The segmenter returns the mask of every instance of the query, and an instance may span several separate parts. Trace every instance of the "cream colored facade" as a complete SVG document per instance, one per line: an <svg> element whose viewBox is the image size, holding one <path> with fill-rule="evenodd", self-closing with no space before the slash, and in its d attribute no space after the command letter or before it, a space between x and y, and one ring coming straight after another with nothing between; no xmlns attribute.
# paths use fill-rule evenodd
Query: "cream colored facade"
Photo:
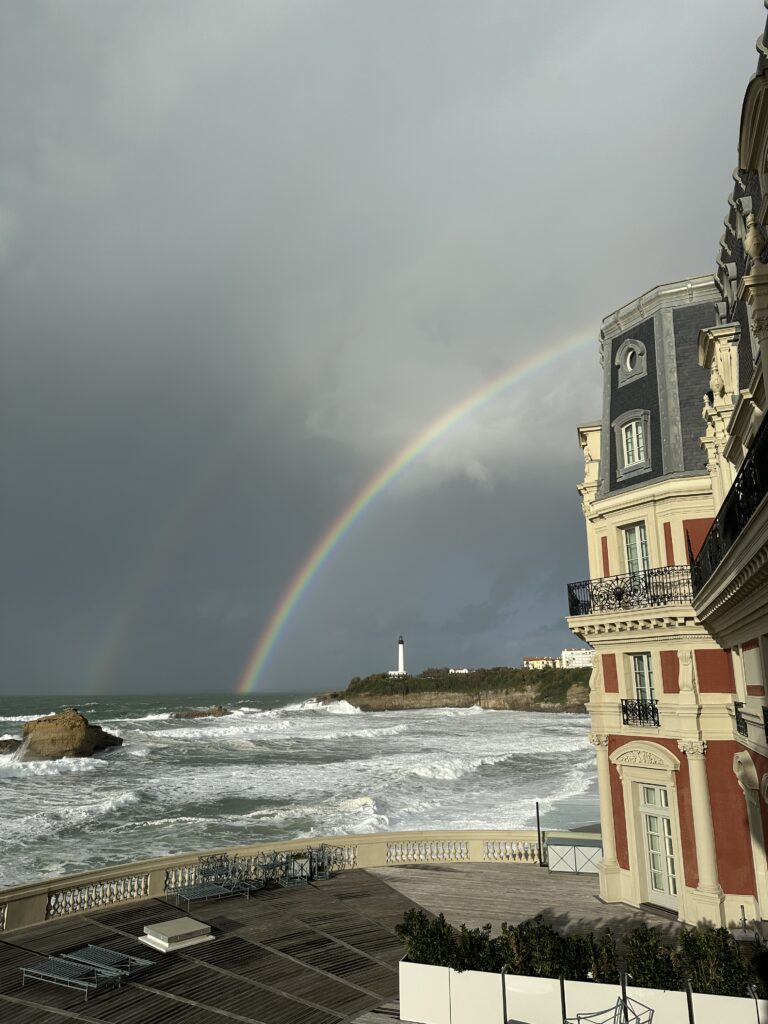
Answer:
<svg viewBox="0 0 768 1024"><path fill-rule="evenodd" d="M677 913L680 921L737 925L743 909L748 919L762 921L767 874L755 859L757 886L732 876L713 814L714 799L721 832L727 811L713 785L734 740L734 716L726 654L694 610L689 558L690 531L695 524L701 537L714 515L720 491L713 469L712 443L707 450L710 465L697 472L658 473L649 482L617 487L607 465L611 440L609 402L612 393L607 390L603 419L577 430L586 468L580 491L586 524L590 582L571 586L570 629L596 650L588 705L597 760L603 846L600 881L602 899L635 905L656 904ZM602 339L603 360L610 358L612 342L652 315L666 314L694 298L714 302L720 297L710 277L657 288L605 318ZM654 887L648 821L663 821L668 883L665 893ZM666 801L660 816L643 801L657 797ZM651 679L651 690L638 691L638 663L645 683ZM650 717L639 721L632 718L638 707ZM638 534L642 539L642 564L638 565ZM705 427L713 434L715 427L711 416Z"/></svg>

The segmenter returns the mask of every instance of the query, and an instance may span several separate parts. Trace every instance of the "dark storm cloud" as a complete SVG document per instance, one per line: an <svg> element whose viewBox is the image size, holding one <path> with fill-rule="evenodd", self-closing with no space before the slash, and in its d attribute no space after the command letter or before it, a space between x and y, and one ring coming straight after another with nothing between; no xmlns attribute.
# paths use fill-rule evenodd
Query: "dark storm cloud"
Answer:
<svg viewBox="0 0 768 1024"><path fill-rule="evenodd" d="M437 416L508 369L566 338L596 338L602 315L659 281L710 271L730 184L741 98L753 65L762 9L756 2L625 3L393 2L116 2L11 0L0 10L0 312L3 352L0 403L2 692L231 688L284 587L326 527L388 459ZM394 636L406 631L411 664L500 664L565 644L564 583L585 575L583 524L575 487L582 469L574 425L599 413L599 369L594 344L529 377L456 427L412 466L350 532L298 608L262 682L269 688L325 688L390 664Z"/></svg>

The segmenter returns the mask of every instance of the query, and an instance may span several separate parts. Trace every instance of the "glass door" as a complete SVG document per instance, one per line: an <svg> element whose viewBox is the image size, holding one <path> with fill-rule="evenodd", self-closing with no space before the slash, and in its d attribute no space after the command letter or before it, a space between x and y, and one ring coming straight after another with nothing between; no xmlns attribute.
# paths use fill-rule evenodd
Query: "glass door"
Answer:
<svg viewBox="0 0 768 1024"><path fill-rule="evenodd" d="M625 549L627 572L631 574L639 573L650 569L649 563L647 537L644 523L638 523L624 528Z"/></svg>
<svg viewBox="0 0 768 1024"><path fill-rule="evenodd" d="M641 808L643 823L648 886L648 901L677 911L678 889L672 823L669 807L668 792L666 786L655 786L641 785Z"/></svg>

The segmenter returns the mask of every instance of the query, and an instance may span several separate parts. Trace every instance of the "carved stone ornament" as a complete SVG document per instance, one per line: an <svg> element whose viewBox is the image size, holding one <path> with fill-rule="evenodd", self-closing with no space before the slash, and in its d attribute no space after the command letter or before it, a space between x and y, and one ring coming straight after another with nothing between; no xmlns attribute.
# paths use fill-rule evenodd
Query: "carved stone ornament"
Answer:
<svg viewBox="0 0 768 1024"><path fill-rule="evenodd" d="M707 746L706 741L696 740L678 740L678 747L682 753L689 757L704 756Z"/></svg>
<svg viewBox="0 0 768 1024"><path fill-rule="evenodd" d="M666 765L660 756L648 750L640 750L634 749L618 756L615 761L616 765L664 768Z"/></svg>
<svg viewBox="0 0 768 1024"><path fill-rule="evenodd" d="M757 220L754 214L750 212L747 216L746 220L747 230L744 240L744 248L752 260L754 264L760 262L766 246L766 237L764 228Z"/></svg>
<svg viewBox="0 0 768 1024"><path fill-rule="evenodd" d="M590 743L597 748L598 747L602 747L607 748L609 739L608 735L592 733L589 738Z"/></svg>

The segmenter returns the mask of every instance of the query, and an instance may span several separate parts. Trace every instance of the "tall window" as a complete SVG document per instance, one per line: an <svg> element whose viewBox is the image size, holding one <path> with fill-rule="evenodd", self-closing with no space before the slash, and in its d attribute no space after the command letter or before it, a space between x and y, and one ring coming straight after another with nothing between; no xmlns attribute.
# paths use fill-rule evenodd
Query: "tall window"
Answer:
<svg viewBox="0 0 768 1024"><path fill-rule="evenodd" d="M624 466L628 467L645 462L646 454L644 430L642 421L639 419L631 421L622 427L622 433L624 456Z"/></svg>
<svg viewBox="0 0 768 1024"><path fill-rule="evenodd" d="M645 523L639 523L624 528L624 536L627 573L638 573L649 569L648 549Z"/></svg>
<svg viewBox="0 0 768 1024"><path fill-rule="evenodd" d="M654 695L653 676L651 662L651 657L649 653L637 654L631 656L636 698L643 701L649 701L654 699Z"/></svg>

